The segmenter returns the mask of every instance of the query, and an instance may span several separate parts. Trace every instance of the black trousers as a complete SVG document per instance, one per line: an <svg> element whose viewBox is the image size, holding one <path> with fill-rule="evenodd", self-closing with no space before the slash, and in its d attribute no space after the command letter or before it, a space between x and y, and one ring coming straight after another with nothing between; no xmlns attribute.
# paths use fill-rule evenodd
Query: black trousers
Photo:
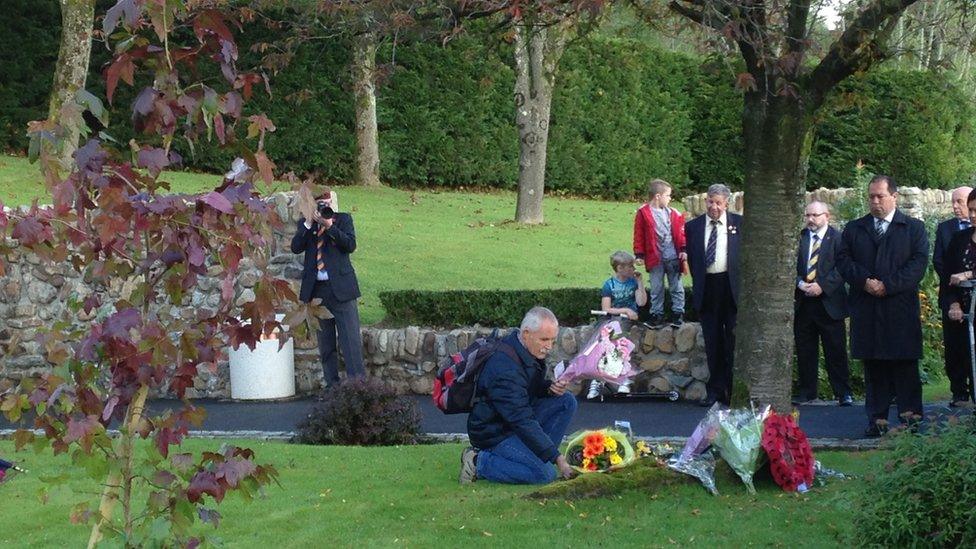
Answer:
<svg viewBox="0 0 976 549"><path fill-rule="evenodd" d="M950 383L953 400L971 400L972 390L972 377L971 360L966 322L958 322L949 319L945 312L942 317L944 343L945 347L945 370Z"/></svg>
<svg viewBox="0 0 976 549"><path fill-rule="evenodd" d="M340 381L338 366L338 350L341 350L348 378L365 376L363 357L363 347L360 330L357 300L340 301L336 298L329 281L318 281L315 285L312 298L322 298L322 304L327 307L334 317L330 319L319 319L320 327L318 338L320 357L323 368L325 387L331 387Z"/></svg>
<svg viewBox="0 0 976 549"><path fill-rule="evenodd" d="M866 393L865 408L869 425L880 419L888 420L890 405L893 391L895 396L899 415L910 412L921 416L923 411L922 400L922 389L919 375L918 360L863 360Z"/></svg>
<svg viewBox="0 0 976 549"><path fill-rule="evenodd" d="M737 315L737 307L733 298L728 273L706 274L700 319L709 371L709 379L706 386L708 396L728 404L731 395L735 338L734 333Z"/></svg>
<svg viewBox="0 0 976 549"><path fill-rule="evenodd" d="M835 398L841 398L851 394L849 379L849 367L846 342L846 327L843 319L834 319L827 313L821 297L809 297L804 295L798 296L794 323L794 338L797 357L799 389L799 397L803 400L817 399L818 393L819 344L823 345L827 373Z"/></svg>

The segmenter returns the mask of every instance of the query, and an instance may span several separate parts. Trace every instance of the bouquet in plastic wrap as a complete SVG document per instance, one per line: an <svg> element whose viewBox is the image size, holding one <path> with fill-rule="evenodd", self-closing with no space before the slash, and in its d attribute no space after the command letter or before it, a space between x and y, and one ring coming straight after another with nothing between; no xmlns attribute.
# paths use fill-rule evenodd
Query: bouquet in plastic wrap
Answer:
<svg viewBox="0 0 976 549"><path fill-rule="evenodd" d="M781 415L773 413L766 420L762 440L762 445L770 460L770 469L775 482L786 491L805 492L811 487L815 476L815 462L810 444L805 434L799 427L791 415Z"/></svg>
<svg viewBox="0 0 976 549"><path fill-rule="evenodd" d="M571 383L579 379L594 379L619 384L624 382L636 373L630 363L630 355L635 346L623 333L619 322L615 320L603 323L594 332L580 353L567 364L561 363L555 367L555 379L565 379Z"/></svg>
<svg viewBox="0 0 976 549"><path fill-rule="evenodd" d="M563 452L569 464L577 471L583 473L606 472L624 467L633 462L637 456L626 434L620 431L607 428L605 429L580 431L570 436Z"/></svg>
<svg viewBox="0 0 976 549"><path fill-rule="evenodd" d="M722 457L744 482L749 492L755 494L755 489L752 480L755 473L765 455L762 448L763 425L771 410L768 406L759 412L751 409L723 409L716 412L718 420L718 429L712 443Z"/></svg>
<svg viewBox="0 0 976 549"><path fill-rule="evenodd" d="M719 429L719 416L720 404L716 404L709 409L692 434L687 440L681 453L668 460L667 466L674 470L697 478L710 493L718 495L714 477L715 460L711 445Z"/></svg>

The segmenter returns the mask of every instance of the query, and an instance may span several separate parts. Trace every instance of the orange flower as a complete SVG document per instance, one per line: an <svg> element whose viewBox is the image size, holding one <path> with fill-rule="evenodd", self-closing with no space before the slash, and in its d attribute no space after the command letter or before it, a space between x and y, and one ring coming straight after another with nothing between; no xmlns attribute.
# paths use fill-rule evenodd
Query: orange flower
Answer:
<svg viewBox="0 0 976 549"><path fill-rule="evenodd" d="M584 444L587 446L603 446L605 438L604 434L601 432L594 432L584 437Z"/></svg>

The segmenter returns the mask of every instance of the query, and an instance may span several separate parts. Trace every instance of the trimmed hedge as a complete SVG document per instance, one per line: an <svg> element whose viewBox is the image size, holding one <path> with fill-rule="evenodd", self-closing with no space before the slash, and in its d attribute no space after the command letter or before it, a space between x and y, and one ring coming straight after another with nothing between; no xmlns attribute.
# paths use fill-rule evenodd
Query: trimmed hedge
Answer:
<svg viewBox="0 0 976 549"><path fill-rule="evenodd" d="M408 290L381 292L379 297L387 313L384 322L395 326L416 325L435 327L453 327L478 325L493 327L510 327L519 325L525 313L534 306L541 305L551 309L563 326L578 326L588 324L594 320L588 311L599 308L600 298L600 288L560 288L533 290L465 290L431 291ZM691 288L685 287L686 303L691 303ZM696 320L692 310L684 316L686 320ZM669 297L666 296L665 311L670 311ZM646 311L642 311L642 319L646 318Z"/></svg>

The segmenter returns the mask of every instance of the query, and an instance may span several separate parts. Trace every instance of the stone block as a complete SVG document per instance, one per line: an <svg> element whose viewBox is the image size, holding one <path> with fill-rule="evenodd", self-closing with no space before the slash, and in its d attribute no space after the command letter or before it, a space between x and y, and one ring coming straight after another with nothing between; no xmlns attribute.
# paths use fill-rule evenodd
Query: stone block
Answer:
<svg viewBox="0 0 976 549"><path fill-rule="evenodd" d="M645 330L644 334L641 340L641 350L644 354L652 352L654 348L655 342L655 330Z"/></svg>
<svg viewBox="0 0 976 549"><path fill-rule="evenodd" d="M406 353L412 355L416 355L417 353L420 342L420 333L418 328L414 326L409 326L404 331L404 341L403 348Z"/></svg>
<svg viewBox="0 0 976 549"><path fill-rule="evenodd" d="M389 330L380 330L378 340L378 348L380 352L385 354L388 350L389 336Z"/></svg>
<svg viewBox="0 0 976 549"><path fill-rule="evenodd" d="M664 359L660 358L653 357L649 357L640 362L640 368L647 372L656 372L660 370L665 366L666 362Z"/></svg>
<svg viewBox="0 0 976 549"><path fill-rule="evenodd" d="M680 353L685 353L693 349L695 345L695 340L700 326L696 323L684 323L675 333L674 340L676 350Z"/></svg>
<svg viewBox="0 0 976 549"><path fill-rule="evenodd" d="M575 354L578 350L578 344L574 330L570 328L562 328L560 331L560 342L559 346L562 351L568 354Z"/></svg>
<svg viewBox="0 0 976 549"><path fill-rule="evenodd" d="M255 300L255 294L253 290L249 288L245 288L247 289L242 290L238 298L236 299L235 304L237 306L242 306L247 303Z"/></svg>
<svg viewBox="0 0 976 549"><path fill-rule="evenodd" d="M241 272L237 280L238 284L239 284L245 288L253 288L259 279L258 273L252 270Z"/></svg>
<svg viewBox="0 0 976 549"><path fill-rule="evenodd" d="M438 364L433 361L426 361L421 363L421 370L426 373L433 372L437 370Z"/></svg>
<svg viewBox="0 0 976 549"><path fill-rule="evenodd" d="M0 297L4 303L15 303L20 299L21 289L21 282L17 280L9 280L2 285L2 293L0 293Z"/></svg>
<svg viewBox="0 0 976 549"><path fill-rule="evenodd" d="M690 372L695 379L706 381L709 379L709 371L705 357L701 357L691 365Z"/></svg>
<svg viewBox="0 0 976 549"><path fill-rule="evenodd" d="M432 331L427 331L423 336L423 343L422 350L425 356L429 356L434 355L436 351L436 334Z"/></svg>
<svg viewBox="0 0 976 549"><path fill-rule="evenodd" d="M655 340L655 346L657 350L663 353L669 354L673 353L675 349L674 336L674 332L673 328L667 327L656 331Z"/></svg>
<svg viewBox="0 0 976 549"><path fill-rule="evenodd" d="M27 296L30 301L37 304L45 305L51 303L57 295L57 290L49 284L35 280L28 284L27 291Z"/></svg>
<svg viewBox="0 0 976 549"><path fill-rule="evenodd" d="M671 383L665 377L661 376L657 376L650 379L648 383L648 390L654 392L666 392L672 390Z"/></svg>
<svg viewBox="0 0 976 549"><path fill-rule="evenodd" d="M700 381L693 381L684 389L683 397L688 400L701 400L705 398L707 394L707 390L705 384Z"/></svg>
<svg viewBox="0 0 976 549"><path fill-rule="evenodd" d="M695 380L690 376L686 376L674 374L668 374L666 378L674 388L683 388L687 386Z"/></svg>
<svg viewBox="0 0 976 549"><path fill-rule="evenodd" d="M684 375L688 375L690 372L690 368L689 359L683 358L668 363L666 367L676 374Z"/></svg>

